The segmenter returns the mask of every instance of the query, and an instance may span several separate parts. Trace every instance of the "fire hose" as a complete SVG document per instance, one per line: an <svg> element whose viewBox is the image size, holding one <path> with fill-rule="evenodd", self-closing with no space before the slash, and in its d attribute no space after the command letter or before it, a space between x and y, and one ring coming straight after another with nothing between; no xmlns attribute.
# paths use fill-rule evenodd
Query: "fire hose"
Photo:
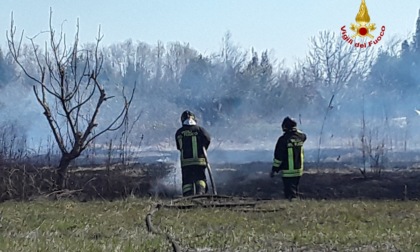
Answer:
<svg viewBox="0 0 420 252"><path fill-rule="evenodd" d="M155 227L152 222L153 215L163 208L178 210L186 210L200 208L225 208L243 212L276 212L284 210L284 207L269 209L255 208L260 204L267 202L272 202L269 200L254 200L250 198L236 198L231 196L215 195L194 195L172 200L167 204L162 204L160 203L156 204L146 216L146 224L149 232L159 235L163 235L171 244L174 252L184 251L178 243L177 239L168 233L166 233Z"/></svg>
<svg viewBox="0 0 420 252"><path fill-rule="evenodd" d="M206 161L206 166L207 170L210 180L212 187L212 191L213 195L217 195L217 192L215 184L213 179L212 172L208 157L206 148L203 145L203 151Z"/></svg>

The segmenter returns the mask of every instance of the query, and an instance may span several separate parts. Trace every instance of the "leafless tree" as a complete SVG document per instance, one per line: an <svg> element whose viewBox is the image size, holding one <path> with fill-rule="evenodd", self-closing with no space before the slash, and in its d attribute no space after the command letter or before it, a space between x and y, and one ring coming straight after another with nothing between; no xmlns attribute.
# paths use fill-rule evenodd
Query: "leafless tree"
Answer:
<svg viewBox="0 0 420 252"><path fill-rule="evenodd" d="M71 161L77 158L89 145L94 139L105 133L119 129L125 122L133 97L135 86L129 95L125 95L124 89L122 89L123 104L119 112L112 118L98 126L99 113L105 102L114 97L107 95L104 86L98 82L102 70L103 58L99 45L103 37L99 29L95 44L92 48L84 49L79 45L79 25L77 21L75 38L70 46L66 44L66 37L62 29L57 33L52 24L52 11L50 11L49 24L49 30L28 39L35 57L36 73L30 70L23 62L25 56L21 51L24 33L17 35L12 14L10 31L7 32L8 47L13 58L27 77L34 82L33 89L36 98L43 110L55 140L61 153L61 157L57 169L56 186L60 189L65 188L66 174ZM34 40L40 35L47 35L43 54Z"/></svg>
<svg viewBox="0 0 420 252"><path fill-rule="evenodd" d="M344 88L348 86L350 79L356 75L366 76L369 72L373 57L373 50L370 48L359 48L350 44L334 33L329 31L323 31L316 37L312 37L310 41L310 50L306 59L306 63L304 67L304 71L307 77L314 82L318 83L320 87L325 89L325 95L329 97L335 96Z"/></svg>
<svg viewBox="0 0 420 252"><path fill-rule="evenodd" d="M370 48L358 48L344 40L340 36L329 31L323 31L316 37L311 37L310 51L303 66L303 73L307 81L316 86L323 98L329 101L325 111L319 139L318 152L318 163L319 161L320 151L324 126L329 113L334 107L334 101L340 100L341 90L347 88L352 78L356 77L363 78L369 73L373 58L373 50Z"/></svg>

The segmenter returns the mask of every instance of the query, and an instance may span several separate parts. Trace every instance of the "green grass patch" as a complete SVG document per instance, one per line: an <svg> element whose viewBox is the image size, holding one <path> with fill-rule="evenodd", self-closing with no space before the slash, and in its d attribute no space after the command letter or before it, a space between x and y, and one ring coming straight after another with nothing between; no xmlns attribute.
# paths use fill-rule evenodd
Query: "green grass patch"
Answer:
<svg viewBox="0 0 420 252"><path fill-rule="evenodd" d="M306 201L289 202L280 200L259 204L258 209L279 209L275 212L244 212L234 208L202 208L185 210L169 209L161 209L153 215L152 221L156 227L174 237L183 249L195 249L203 251L285 251L289 250L342 251L420 251L420 203L416 201ZM171 245L164 235L158 235L148 232L145 221L147 215L156 202L148 199L129 199L129 200L110 202L98 201L83 203L68 201L48 201L16 202L10 201L0 204L0 251L172 251Z"/></svg>
<svg viewBox="0 0 420 252"><path fill-rule="evenodd" d="M6 202L0 205L0 251L166 251L170 250L170 246L164 237L157 236L148 232L144 220L148 210L152 203L146 200L107 202L96 202L82 203L67 201Z"/></svg>

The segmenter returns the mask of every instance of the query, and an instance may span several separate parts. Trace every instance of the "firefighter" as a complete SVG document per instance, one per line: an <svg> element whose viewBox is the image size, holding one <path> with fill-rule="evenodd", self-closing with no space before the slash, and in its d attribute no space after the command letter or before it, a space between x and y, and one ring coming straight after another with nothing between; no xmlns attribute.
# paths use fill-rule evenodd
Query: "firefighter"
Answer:
<svg viewBox="0 0 420 252"><path fill-rule="evenodd" d="M184 196L205 194L208 189L205 172L207 161L203 148L208 149L211 139L209 133L202 127L197 125L197 120L194 114L187 110L182 113L181 118L182 127L178 129L175 135L177 149L180 151L180 156L182 175L182 192Z"/></svg>
<svg viewBox="0 0 420 252"><path fill-rule="evenodd" d="M284 188L284 195L286 199L291 200L295 198L298 198L299 184L300 179L303 174L304 158L304 154L303 145L306 139L306 134L297 129L297 122L289 117L285 117L282 124L283 135L279 137L275 147L272 169L270 176L274 177L275 173L281 172Z"/></svg>

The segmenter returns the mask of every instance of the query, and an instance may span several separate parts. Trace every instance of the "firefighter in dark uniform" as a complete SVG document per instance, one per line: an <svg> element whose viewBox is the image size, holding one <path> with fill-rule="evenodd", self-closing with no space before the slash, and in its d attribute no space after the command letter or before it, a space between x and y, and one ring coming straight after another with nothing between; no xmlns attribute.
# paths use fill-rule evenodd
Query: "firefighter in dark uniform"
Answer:
<svg viewBox="0 0 420 252"><path fill-rule="evenodd" d="M205 194L208 189L205 172L207 161L204 153L203 148L208 149L211 139L209 133L202 127L197 125L197 121L195 115L191 112L187 110L182 113L181 117L182 127L178 129L175 135L177 149L180 151L180 156L182 175L182 190L183 196L186 196L198 194Z"/></svg>
<svg viewBox="0 0 420 252"><path fill-rule="evenodd" d="M281 172L284 188L284 194L285 198L291 200L295 198L298 198L299 184L300 179L303 174L304 154L303 145L306 139L306 134L298 130L296 121L295 121L289 117L285 117L282 123L282 129L284 133L279 138L275 147L274 156L271 174L270 174L273 178L275 173Z"/></svg>

